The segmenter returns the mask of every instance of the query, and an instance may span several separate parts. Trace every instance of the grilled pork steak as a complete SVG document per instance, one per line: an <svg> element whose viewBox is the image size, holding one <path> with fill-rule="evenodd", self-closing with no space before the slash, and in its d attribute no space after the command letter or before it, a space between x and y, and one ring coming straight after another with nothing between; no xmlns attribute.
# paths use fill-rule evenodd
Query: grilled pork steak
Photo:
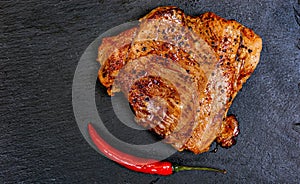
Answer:
<svg viewBox="0 0 300 184"><path fill-rule="evenodd" d="M238 123L234 116L227 116L227 112L238 91L242 88L242 84L248 79L258 63L262 46L262 39L252 31L234 20L226 20L212 13L206 13L196 17L186 16L181 9L174 7L160 7L153 10L147 15L141 19L138 26L123 32L116 36L103 39L98 51L98 61L102 64L99 73L99 78L102 84L107 87L108 94L112 95L116 92L123 91L135 111L137 123L154 131L164 138L165 142L169 143L178 150L188 149L196 153L208 151L210 144L215 140L224 147L229 147L235 143L234 138L238 133Z"/></svg>

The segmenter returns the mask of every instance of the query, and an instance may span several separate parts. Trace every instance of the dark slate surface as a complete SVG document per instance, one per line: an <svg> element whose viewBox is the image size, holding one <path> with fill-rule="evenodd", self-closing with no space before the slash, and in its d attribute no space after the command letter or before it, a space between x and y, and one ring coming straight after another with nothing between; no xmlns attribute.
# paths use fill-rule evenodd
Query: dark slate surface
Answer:
<svg viewBox="0 0 300 184"><path fill-rule="evenodd" d="M0 183L13 183L17 182L32 183L197 183L201 182L214 183L248 183L259 182L300 183L300 135L299 128L292 125L300 122L300 51L297 45L300 38L300 28L295 19L293 7L298 8L296 0L278 1L263 1L255 0L248 2L242 0L208 1L132 1L117 0L81 1L77 0L69 1L45 1L29 0L27 1L0 1L0 45L1 49L0 76ZM260 63L252 76L235 100L230 112L236 114L240 123L241 132L237 145L230 149L220 149L216 154L210 153L195 155L188 152L178 153L169 158L170 161L192 165L206 165L228 169L227 175L205 172L185 172L166 177L147 175L133 172L121 167L98 154L83 138L77 126L72 109L72 80L78 62L86 47L103 32L108 29L130 20L135 20L144 15L152 9L161 5L175 5L181 7L187 14L196 15L208 11L212 11L228 19L235 19L251 28L263 38L263 49Z"/></svg>

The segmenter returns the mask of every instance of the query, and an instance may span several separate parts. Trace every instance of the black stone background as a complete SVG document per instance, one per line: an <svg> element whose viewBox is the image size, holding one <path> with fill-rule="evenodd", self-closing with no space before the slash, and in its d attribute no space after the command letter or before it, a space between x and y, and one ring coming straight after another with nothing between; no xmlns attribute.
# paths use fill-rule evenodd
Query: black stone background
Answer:
<svg viewBox="0 0 300 184"><path fill-rule="evenodd" d="M296 0L288 0L262 1L258 0L246 1L242 0L164 1L103 0L85 1L75 0L57 1L20 0L10 1L1 0L0 5L0 44L1 50L0 81L0 183L276 183L300 183L300 138L299 127L292 125L300 122L300 51L297 47L300 37L300 27L296 21L293 6L298 7ZM174 5L183 9L188 14L195 16L210 10L227 19L234 19L251 28L263 38L263 49L260 62L254 73L244 86L231 107L230 112L237 115L240 125L241 133L235 146L230 149L220 149L216 154L210 153L195 155L189 152L177 153L167 160L180 164L213 166L229 170L226 175L208 172L184 172L165 177L138 173L125 169L97 153L83 138L77 126L72 109L72 80L80 56L92 41L108 29L131 20L136 20L154 8L163 5ZM97 89L102 88L97 84Z"/></svg>

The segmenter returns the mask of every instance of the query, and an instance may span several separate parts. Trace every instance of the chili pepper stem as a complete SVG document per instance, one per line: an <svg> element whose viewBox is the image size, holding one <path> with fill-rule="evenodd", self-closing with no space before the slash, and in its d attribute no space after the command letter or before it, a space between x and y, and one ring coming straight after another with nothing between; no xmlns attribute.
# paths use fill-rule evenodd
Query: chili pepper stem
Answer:
<svg viewBox="0 0 300 184"><path fill-rule="evenodd" d="M195 170L207 171L220 172L224 174L226 174L227 171L225 170L218 169L206 167L199 167L183 166L175 166L177 165L173 166L173 171L176 172L184 171Z"/></svg>

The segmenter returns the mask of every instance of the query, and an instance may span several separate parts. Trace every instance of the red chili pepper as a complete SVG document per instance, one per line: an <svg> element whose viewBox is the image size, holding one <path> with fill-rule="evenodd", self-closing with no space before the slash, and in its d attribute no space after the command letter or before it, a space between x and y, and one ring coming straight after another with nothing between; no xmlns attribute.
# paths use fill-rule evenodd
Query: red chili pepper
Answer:
<svg viewBox="0 0 300 184"><path fill-rule="evenodd" d="M125 167L131 170L139 172L151 174L166 175L170 175L176 172L190 170L200 170L220 172L225 174L227 170L221 170L213 168L203 167L176 166L169 162L164 161L164 162L158 160L141 158L130 155L122 152L116 149L111 146L104 140L99 136L97 132L94 128L90 122L88 125L88 130L91 138L93 142L99 150L101 152L107 157L112 160Z"/></svg>

